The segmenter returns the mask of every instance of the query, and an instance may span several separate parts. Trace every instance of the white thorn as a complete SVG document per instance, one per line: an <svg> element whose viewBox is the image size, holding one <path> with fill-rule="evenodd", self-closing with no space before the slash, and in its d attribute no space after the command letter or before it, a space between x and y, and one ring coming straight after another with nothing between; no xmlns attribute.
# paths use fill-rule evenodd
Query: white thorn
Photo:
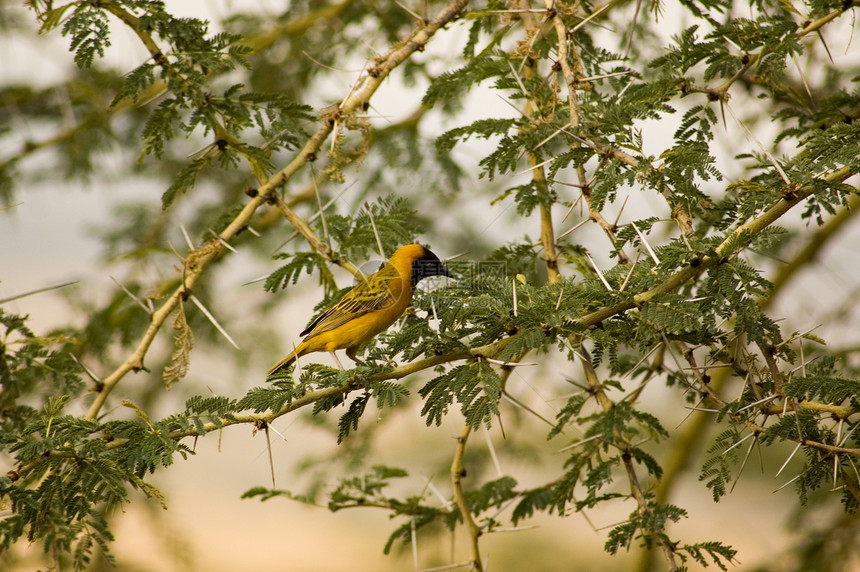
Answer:
<svg viewBox="0 0 860 572"><path fill-rule="evenodd" d="M799 474L793 478L783 485L771 492L775 493L781 490L800 478L803 474Z"/></svg>
<svg viewBox="0 0 860 572"><path fill-rule="evenodd" d="M768 158L775 168L787 186L792 184L786 174L771 153L765 149L761 143L747 126L735 115L731 106L725 101L725 106L729 111L733 118L743 129L747 135L748 139L754 142L759 148Z"/></svg>
<svg viewBox="0 0 860 572"><path fill-rule="evenodd" d="M724 455L747 440L755 435L755 433L751 432L750 433L728 448L719 455Z"/></svg>
<svg viewBox="0 0 860 572"><path fill-rule="evenodd" d="M374 219L372 212L369 205L365 204L365 211L367 212L376 240L380 255L384 260L386 257L381 240Z"/></svg>
<svg viewBox="0 0 860 572"><path fill-rule="evenodd" d="M614 4L610 2L608 2L599 9L590 15L581 22L569 30L568 34L572 34L587 23L592 19L608 8Z"/></svg>
<svg viewBox="0 0 860 572"><path fill-rule="evenodd" d="M599 278L604 285L609 291L613 291L613 289L605 278L600 270L590 255L587 252L585 255L590 263L595 270Z"/></svg>
<svg viewBox="0 0 860 572"><path fill-rule="evenodd" d="M72 359L79 365L92 380L97 383L103 382L95 375L95 373L86 366L73 354L69 354Z"/></svg>
<svg viewBox="0 0 860 572"><path fill-rule="evenodd" d="M504 472L502 471L500 463L490 436L489 431L483 431L492 460L495 467L500 478L504 476Z"/></svg>
<svg viewBox="0 0 860 572"><path fill-rule="evenodd" d="M239 347L231 337L218 322L215 318L205 307L193 293L189 297L192 301L204 314L216 328L228 341L232 345L239 351Z"/></svg>
<svg viewBox="0 0 860 572"><path fill-rule="evenodd" d="M120 283L112 276L110 276L111 280L118 286L131 298L139 305L149 314L151 314L150 310L147 307L141 300L125 287Z"/></svg>
<svg viewBox="0 0 860 572"><path fill-rule="evenodd" d="M558 239L564 238L564 237L573 232L587 223L590 219L586 218L576 225L559 236ZM572 204L571 209L574 208Z"/></svg>
<svg viewBox="0 0 860 572"><path fill-rule="evenodd" d="M641 256L641 252L637 253L637 257L635 261L631 264L631 268L621 286L620 291L623 292L635 268L636 264Z"/></svg>
<svg viewBox="0 0 860 572"><path fill-rule="evenodd" d="M321 197L317 183L316 177L315 175L311 177L317 201L319 208L319 214L321 221L326 242L330 247L330 239L329 235L326 221L324 213L324 209L322 204Z"/></svg>
<svg viewBox="0 0 860 572"><path fill-rule="evenodd" d="M52 290L61 288L78 283L78 281L72 281L59 284L36 289L21 294L17 294L7 298L0 299L0 304L1 304L32 295Z"/></svg>
<svg viewBox="0 0 860 572"><path fill-rule="evenodd" d="M635 223L631 222L631 224L639 237L641 242L645 247L649 255L652 259L656 265L661 264L656 254L647 241L644 236L639 230Z"/></svg>
<svg viewBox="0 0 860 572"><path fill-rule="evenodd" d="M506 61L513 74L516 81L520 88L522 93L525 97L529 96L518 74L509 60Z"/></svg>
<svg viewBox="0 0 860 572"><path fill-rule="evenodd" d="M217 233L212 229L210 227L209 231L214 237L218 239L221 244L226 248L234 253L238 253L235 248L234 248L225 240Z"/></svg>
<svg viewBox="0 0 860 572"><path fill-rule="evenodd" d="M179 225L182 233L186 242L188 246L189 250L194 250L194 246L192 241L182 221L177 219Z"/></svg>
<svg viewBox="0 0 860 572"><path fill-rule="evenodd" d="M483 357L485 361L499 365L510 367L529 366L535 366L539 365L538 363L526 362L507 362L491 358Z"/></svg>
<svg viewBox="0 0 860 572"><path fill-rule="evenodd" d="M556 158L552 157L538 164L529 167L523 170L513 174L512 176L516 176L538 169L551 162Z"/></svg>
<svg viewBox="0 0 860 572"><path fill-rule="evenodd" d="M603 434L599 434L581 440L564 447L557 452L562 452L579 446L586 443L603 437Z"/></svg>

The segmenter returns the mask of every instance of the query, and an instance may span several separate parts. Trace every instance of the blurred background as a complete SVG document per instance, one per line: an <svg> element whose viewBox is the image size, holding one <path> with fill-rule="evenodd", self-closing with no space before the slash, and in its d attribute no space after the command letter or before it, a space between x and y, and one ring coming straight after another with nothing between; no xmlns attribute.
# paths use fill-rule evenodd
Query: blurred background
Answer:
<svg viewBox="0 0 860 572"><path fill-rule="evenodd" d="M153 171L159 163L139 156L139 123L129 111L128 133L94 138L78 169L48 144L9 164L30 141L48 141L63 129L62 121L17 110L13 88L37 91L76 77L68 40L55 31L41 35L33 13L17 2L0 2L0 84L3 88L0 160L15 179L15 191L0 213L0 300L71 281L68 286L3 303L6 311L30 316L29 326L37 333L68 326L85 327L92 311L110 303L119 292L118 284L141 277L174 280L179 260L170 250L185 248L181 225L190 225L195 238L207 235L197 218L199 209L218 209L226 196L254 183L246 168L233 171L223 180L202 177L195 197L162 216L159 200L173 173ZM266 436L244 425L209 434L192 444L196 453L151 477L166 499L166 511L154 500L137 499L111 516L116 525L115 557L120 570L198 571L259 570L380 571L432 568L467 559L465 539L448 533L419 534L413 546L395 545L393 557L382 554L389 533L402 524L376 508L361 508L335 512L279 497L264 502L240 497L254 486L273 486ZM228 254L215 278L205 285L215 313L242 350L202 335L185 379L165 393L153 375L131 374L122 384L146 397L154 413L167 415L197 393L237 397L264 381L266 370L294 344L322 296L313 277L276 294L266 293L258 280L281 264L270 257L293 232L275 212L265 220L276 228ZM275 487L298 493L314 491L322 505L343 466L359 475L377 464L408 468L395 493L450 496L449 467L460 422L449 418L439 427L426 428L415 392L421 381L405 380L413 393L408 406L365 415L356 435L336 446L336 415L291 414L277 420L270 435ZM787 445L757 452L733 492L716 504L697 475L702 458L695 461L670 500L689 513L671 532L689 542L716 537L738 550L736 570L777 570L799 541L815 533L815 522L831 523L838 504L813 505L798 521L796 492L766 467L779 467L793 449ZM474 203L475 208L450 209L454 201L443 174L426 165L402 180L375 179L386 158L373 156L339 184L326 181L325 198L338 196L332 211L348 212L393 188L408 196L419 213L432 221L425 239L441 257L479 258L517 235L539 233L537 222L517 216L510 199L487 206L488 193L512 182L481 183L468 171L458 204ZM522 529L485 535L481 542L491 570L632 570L638 559L637 549L612 558L603 551L608 528L625 519L634 506L628 501L583 514L539 516L524 523ZM849 348L859 342L856 299L860 286L860 224L846 222L809 267L785 288L771 310L784 331L808 331ZM516 407L503 408L505 435L498 429L476 433L469 444L477 469L465 482L509 474L524 486L544 482L564 461L558 441L546 441L546 426ZM326 56L320 36L344 32L345 25L323 20L309 34L307 46L285 37L268 64L253 73L307 73L308 67L326 69L298 95L318 111L343 97L373 54L387 50L385 33L350 32L368 37L353 52ZM290 6L276 0L185 0L167 3L171 12L210 21L210 31L256 29L262 36L290 20ZM550 374L580 372L560 358L511 377L511 389L523 403L551 421L564 402L566 388L553 387ZM455 118L432 109L421 120L420 144L432 148L435 135L483 116L513 117L519 112L484 85L473 89ZM373 127L380 130L410 117L428 84L426 76L405 70L384 85L373 99ZM110 47L99 66L108 75L127 74L150 56L130 30L115 24ZM689 408L676 391L652 384L643 399L671 433L688 421ZM467 29L456 24L433 41L422 56L430 76L452 66ZM732 157L754 145L733 130L718 134L718 168L732 180L745 175ZM857 66L859 51L850 45L854 23L845 16L829 48L838 65ZM680 114L641 124L646 141L658 154L677 126ZM50 106L67 107L66 127L82 122L71 100L80 96L111 100L111 93L85 95L53 92ZM462 164L476 165L494 143L474 138L454 150ZM650 194L632 192L621 221L661 208ZM21 558L13 570L41 568L41 546L19 543L12 551ZM208 140L196 133L170 151L177 160L205 149ZM158 255L126 249L134 229L155 233L146 248L159 249ZM665 6L665 39L685 24L682 10ZM153 370L171 354L170 336L160 336L153 348ZM581 244L599 244L605 240L596 224L575 231ZM314 198L296 206L310 218L319 209ZM119 363L122 350L109 344L105 363ZM803 230L806 223L792 212L782 224ZM338 286L348 286L352 277L335 268ZM755 125L760 138L769 142L766 120ZM603 212L608 219L622 211L620 201ZM577 210L559 233L584 219ZM600 266L615 263L594 247ZM857 556L846 561L846 570L860 570ZM4 474L12 465L5 457L0 463ZM94 364L99 374L110 371L105 364ZM291 80L272 77L274 86ZM262 310L273 318L260 322Z"/></svg>

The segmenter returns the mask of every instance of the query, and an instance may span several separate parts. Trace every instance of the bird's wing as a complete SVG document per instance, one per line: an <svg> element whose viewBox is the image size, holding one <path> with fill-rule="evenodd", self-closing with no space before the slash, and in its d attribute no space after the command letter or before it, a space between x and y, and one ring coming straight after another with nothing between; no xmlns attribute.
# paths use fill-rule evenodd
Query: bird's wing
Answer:
<svg viewBox="0 0 860 572"><path fill-rule="evenodd" d="M367 313L385 308L396 301L396 295L392 290L392 280L401 278L399 274L395 268L387 265L381 270L362 281L345 295L334 305L323 313L304 331L299 335L310 337L332 330Z"/></svg>

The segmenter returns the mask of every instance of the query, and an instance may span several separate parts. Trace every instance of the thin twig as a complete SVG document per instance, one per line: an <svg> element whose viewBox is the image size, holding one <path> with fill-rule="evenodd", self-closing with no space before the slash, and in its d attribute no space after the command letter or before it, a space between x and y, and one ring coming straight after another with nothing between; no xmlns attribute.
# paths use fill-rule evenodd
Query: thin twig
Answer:
<svg viewBox="0 0 860 572"><path fill-rule="evenodd" d="M467 423L457 438L457 445L450 470L455 501L468 534L471 559L470 569L479 572L483 572L483 566L481 560L478 541L480 530L473 518L463 492L462 479L466 474L463 465L463 458L467 441L472 429L471 425Z"/></svg>

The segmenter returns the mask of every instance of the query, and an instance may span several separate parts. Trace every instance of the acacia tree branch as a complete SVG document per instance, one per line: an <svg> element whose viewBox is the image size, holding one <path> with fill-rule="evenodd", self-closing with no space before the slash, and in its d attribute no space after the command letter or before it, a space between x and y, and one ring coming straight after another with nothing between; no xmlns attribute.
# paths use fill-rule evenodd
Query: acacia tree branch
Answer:
<svg viewBox="0 0 860 572"><path fill-rule="evenodd" d="M316 23L338 17L355 0L345 0L339 3L322 7L284 22L278 22L270 29L253 36L248 36L240 40L240 44L249 47L254 54L268 47L284 34L292 38L298 38ZM16 153L0 161L0 172L19 162L24 158L40 150L73 139L89 122L81 122L69 128L64 128L48 138L38 141L32 140L24 142ZM158 63L164 62L155 59L156 53L164 57L162 51L149 33L140 29L138 17L111 1L100 5L130 27L143 43L152 58ZM150 102L166 89L166 81L157 79L134 98L127 97L109 107L96 110L99 115L110 117L137 107L137 102Z"/></svg>
<svg viewBox="0 0 860 572"><path fill-rule="evenodd" d="M306 240L314 250L324 257L327 261L335 263L348 271L354 276L361 276L361 271L351 262L339 256L336 256L330 246L318 238L307 223L296 213L289 206L282 198L277 196L273 198L278 208L287 219Z"/></svg>
<svg viewBox="0 0 860 572"><path fill-rule="evenodd" d="M468 359L495 357L521 334L513 335L482 346L429 357L411 362L364 377L356 376L350 379L347 384L322 388L308 392L286 403L279 410L259 413L232 414L202 424L193 428L172 431L166 435L169 439L178 441L186 437L195 437L233 425L248 424L256 426L267 424L284 415L321 401L341 395L345 396L354 391L364 389L375 383L400 378L450 362ZM50 460L77 457L77 451L66 449L51 451L35 460L20 466L17 470L7 475L13 480L17 480ZM124 438L113 438L105 446L105 450L112 450L128 445L129 439Z"/></svg>
<svg viewBox="0 0 860 572"><path fill-rule="evenodd" d="M466 423L457 440L457 444L450 471L454 498L467 531L469 538L469 546L471 559L469 570L483 572L483 567L480 556L478 539L481 533L471 514L462 489L462 479L467 474L463 464L463 458L467 441L472 429L471 424Z"/></svg>
<svg viewBox="0 0 860 572"><path fill-rule="evenodd" d="M224 248L222 240L226 242L246 226L257 209L276 188L288 180L307 160L331 131L331 124L324 124L291 163L266 183L222 233L191 253L186 264L186 272L183 283L151 317L150 324L141 341L131 356L103 381L85 418L95 419L106 398L119 381L130 371L140 369L144 357L158 330L185 294L196 282L205 268ZM674 291L747 244L751 238L813 193L813 186L807 185L798 188L757 217L735 229L716 249L716 256L703 256L655 287L635 295L627 301L589 313L573 321L585 327L592 327L604 320L649 301L660 294ZM442 356L435 356L391 370L392 375L403 375L444 362L480 355L495 348L499 351L511 341L511 337L478 349ZM268 416L234 417L235 422L250 422L273 419L307 403L297 400L288 407ZM842 182L854 173L848 165L838 169L823 177L823 181L830 183ZM803 440L805 444L832 452L858 454L860 450L834 446ZM763 433L766 429L747 422L749 428ZM212 424L206 432L233 422ZM308 402L314 402L327 396L326 392ZM342 392L343 388L330 388L324 391ZM178 434L171 438L182 438Z"/></svg>
<svg viewBox="0 0 860 572"><path fill-rule="evenodd" d="M773 287L770 294L761 304L763 308L772 304L779 292L783 291L784 287L799 270L815 260L821 250L860 210L860 196L852 195L848 197L846 205L817 230L801 251L795 255L787 265L781 266L772 281Z"/></svg>
<svg viewBox="0 0 860 572"><path fill-rule="evenodd" d="M654 503L659 504L666 504L680 478L690 467L692 462L701 452L703 443L708 434L708 428L712 422L712 417L706 412L694 410L685 422L683 430L672 435L670 445L667 449L669 453L668 457L660 463L663 469L661 477L658 481L654 493ZM637 572L648 572L653 570L652 561L655 557L653 551L647 550L641 550L636 568ZM710 377L708 387L714 391L719 391L730 374L731 369L722 368Z"/></svg>
<svg viewBox="0 0 860 572"><path fill-rule="evenodd" d="M267 196L299 169L313 149L317 149L331 130L327 123L311 139L295 159L260 189L261 193L257 194L221 234L190 254L183 285L152 315L149 327L132 356L104 380L85 419L94 419L111 390L128 372L142 367L142 360L160 327L185 293L196 281L204 269L224 248L218 237L226 241L247 225L256 209L265 201ZM796 189L760 215L735 229L715 250L716 256L704 256L694 260L690 265L672 275L659 285L633 296L627 301L589 313L573 320L581 326L592 327L609 318L645 303L660 294L674 291L747 244L752 237L815 192L811 184ZM446 362L478 356L493 356L507 346L517 335L475 349L439 356L434 356L404 365L368 379L374 381L400 377ZM274 413L230 417L204 426L204 432L237 423L253 423L272 420L305 405L345 391L345 388L335 387L310 393ZM843 166L820 179L829 183L841 182L854 174L850 166ZM845 448L804 440L805 444L835 453L860 454L860 449ZM61 451L54 451L47 457L24 466L16 472L21 475L54 456L74 456ZM169 435L173 439L199 434L195 431ZM766 428L746 422L751 431L765 432ZM705 385L702 394L715 395Z"/></svg>
<svg viewBox="0 0 860 572"><path fill-rule="evenodd" d="M672 275L659 285L633 296L627 301L595 311L575 319L574 322L586 327L592 327L606 319L650 301L657 295L675 291L687 282L696 278L723 259L734 255L736 250L746 245L753 236L771 224L814 192L812 185L806 185L798 188L760 215L735 229L716 249L716 256L703 256L693 261L690 265ZM157 331L182 297L184 292L194 284L205 266L224 248L219 240L213 239L197 250L194 265L189 261L184 283L152 316L149 328L132 356L105 380L87 414L86 419L94 419L111 390L126 373L142 366L142 360ZM317 148L330 131L330 125L326 124L312 138L295 160L260 189L267 191L254 197L219 237L226 241L246 225L254 211L262 204L264 197L292 175L303 163L312 148ZM823 181L831 183L843 181L854 173L848 165L838 169L823 177Z"/></svg>
<svg viewBox="0 0 860 572"><path fill-rule="evenodd" d="M860 0L850 0L843 3L841 7L826 15L813 21L806 23L802 29L798 31L798 35L802 37L818 30L831 21L840 16L844 13L860 5Z"/></svg>
<svg viewBox="0 0 860 572"><path fill-rule="evenodd" d="M702 256L690 261L689 265L673 274L661 283L646 291L636 294L628 300L612 306L600 309L575 319L574 322L584 326L591 327L610 317L648 302L658 295L675 291L689 281L694 279L724 259L730 258L747 245L760 231L769 226L794 207L815 192L813 185L807 184L785 194L778 202L758 216L739 226L726 237L715 249L716 256ZM820 178L822 182L831 183L842 182L855 173L851 166L843 166Z"/></svg>
<svg viewBox="0 0 860 572"><path fill-rule="evenodd" d="M539 205L541 227L540 238L544 252L544 256L547 272L547 279L548 283L557 283L559 279L558 255L555 243L555 234L553 225L551 207L544 205ZM535 170L535 180L542 180L542 186L547 187L545 176L541 168Z"/></svg>
<svg viewBox="0 0 860 572"><path fill-rule="evenodd" d="M655 502L662 504L668 501L676 483L689 468L692 460L700 451L700 445L706 436L711 417L706 411L692 411L681 432L673 437L668 457L662 465L664 470L655 492ZM764 309L778 296L792 275L815 259L815 255L854 213L860 202L855 194L849 197L849 208L844 208L822 226L805 248L786 266L782 266L769 296L761 300L760 306ZM709 373L706 380L704 373L710 368L697 365L692 349L687 348L682 352L699 384L697 391L704 387L708 393L703 393L716 403L725 402L713 396L719 395L720 391L732 372L732 368L720 367ZM854 413L848 408L808 401L804 401L791 408L795 411L800 408L830 412L843 419ZM636 570L644 572L652 569L652 553L642 550ZM782 406L770 405L767 413L777 415L783 413ZM807 441L808 446L827 451L827 444Z"/></svg>
<svg viewBox="0 0 860 572"><path fill-rule="evenodd" d="M562 74L567 92L569 119L569 125L575 130L580 124L580 113L577 95L578 90L592 90L591 84L585 80L585 71L576 43L568 43L568 38L573 39L565 24L560 10L561 6L556 7L554 0L544 0L548 14L552 14L552 21L555 29L558 42L558 65ZM584 166L580 165L575 169L582 194L589 211L589 218L600 226L615 248L617 241L617 228L606 220L600 211L594 208L592 197L592 188L586 175ZM623 264L629 263L630 259L622 249L618 249L618 263ZM570 144L572 148L580 148L583 142L577 137L572 140ZM580 5L578 0L569 10L574 13ZM569 65L571 57L574 62L574 66Z"/></svg>
<svg viewBox="0 0 860 572"><path fill-rule="evenodd" d="M544 169L535 152L530 150L526 155L531 168L532 180L541 198L539 202L540 223L541 227L540 239L544 254L548 283L555 283L559 281L558 258L551 210L550 193ZM526 11L518 14L519 19L523 22L526 31L532 45L541 32L540 25L535 22L535 18L531 12ZM522 67L523 75L526 80L533 80L537 74L536 68L537 64L531 53L526 52L524 62ZM527 99L525 110L526 117L534 124L533 114L541 115L541 111L535 94L524 93ZM514 0L512 4L515 9L527 9L528 5L527 1Z"/></svg>
<svg viewBox="0 0 860 572"><path fill-rule="evenodd" d="M720 397L715 390L716 385L711 382L706 381L702 373L703 368L696 365L692 352L682 352L691 366L691 371L699 384L691 387L704 397L714 402L718 407L725 408L729 403ZM855 455L860 454L860 448L849 448L806 439L801 434L797 438L787 437L786 439L833 454L846 454ZM815 402L811 402L805 408L802 402L799 406L791 408L792 412L801 409L806 409L834 414L843 419L854 412L848 408ZM748 430L756 434L765 434L769 428L744 418L737 412L733 418L744 423ZM783 411L781 407L775 407L763 406L762 413L769 415L780 415Z"/></svg>
<svg viewBox="0 0 860 572"><path fill-rule="evenodd" d="M586 81L580 82L578 78L584 78L581 62L577 59L577 71L576 76L569 66L567 37L566 30L559 34L558 22L564 30L564 25L554 7L552 0L545 0L547 8L543 19L552 18L559 36L559 61L568 89L569 125L575 128L579 125L579 114L576 93L577 88L590 88ZM550 210L548 206L540 204L541 222L541 243L545 251L549 282L558 281L558 269L557 254ZM589 219L598 224L614 246L617 241L615 229L593 206L590 186L584 167L580 165L576 169L579 186L589 210ZM534 14L527 10L528 2L514 3L514 7L523 9L518 15L523 24L530 40L529 47L543 33L542 25L536 21ZM539 189L548 191L545 173L534 152L528 152L528 158L532 167L533 179ZM522 73L526 79L533 79L536 75L536 64L530 53L526 52ZM528 97L526 113L530 114L539 110L535 97ZM625 264L630 260L622 250L618 254L620 263ZM579 146L580 142L575 138L571 144L574 148ZM543 117L544 122L552 117Z"/></svg>
<svg viewBox="0 0 860 572"><path fill-rule="evenodd" d="M678 89L690 92L699 92L707 95L709 99L726 102L729 96L728 91L731 86L745 75L763 56L759 53L743 54L743 66L733 75L716 88L691 86L685 83L679 84ZM585 143L603 155L611 157L637 169L641 165L639 160L627 153L595 138L589 138ZM840 8L823 17L811 22L804 23L804 27L797 31L797 35L801 38L817 30L852 8L860 5L860 0L852 0ZM672 215L684 233L689 233L693 231L692 220L683 205L677 204L672 207ZM563 52L561 34L557 32L559 39L559 47L560 61L563 73L565 72L561 56ZM666 189L660 192L668 199L671 195ZM554 0L544 0L549 10ZM563 21L555 24L557 28L564 27ZM560 16L556 13L553 20L561 20ZM572 85L566 74L568 88ZM574 47L574 56L577 55Z"/></svg>
<svg viewBox="0 0 860 572"><path fill-rule="evenodd" d="M710 100L718 100L724 103L728 101L729 97L728 90L735 82L743 77L750 68L760 61L767 52L762 51L757 53L745 53L741 56L742 66L737 72L718 87L700 87L684 83L678 86L685 92L696 92L706 94ZM860 5L860 0L849 0L838 9L822 17L812 21L807 20L801 24L802 28L796 31L798 38L802 38L814 32L818 32L821 28L846 12Z"/></svg>
<svg viewBox="0 0 860 572"><path fill-rule="evenodd" d="M633 459L630 451L631 446L616 427L614 431L614 439L615 445L621 453L621 457L631 488L631 493L637 504L637 509L642 521L647 522L652 518L653 512L644 493L633 463ZM591 359L584 346L579 346L582 353L580 358L584 371L590 394L597 400L604 412L609 412L615 407L615 403L608 397L591 363ZM644 529L640 526L641 533L650 537L655 546L659 546L664 556L669 570L674 572L678 570L677 557L674 544L663 534Z"/></svg>
<svg viewBox="0 0 860 572"><path fill-rule="evenodd" d="M148 31L141 28L139 18L111 0L102 0L98 5L117 17L125 24L134 31L149 52L154 62L159 65L163 66L166 62L166 58L163 52L154 40L152 36Z"/></svg>
<svg viewBox="0 0 860 572"><path fill-rule="evenodd" d="M186 264L182 283L161 307L150 316L150 324L131 356L113 372L98 387L94 400L84 419L95 419L108 396L123 377L130 371L140 370L143 366L143 360L156 335L169 315L194 286L210 263L225 249L225 244L247 225L258 208L275 196L275 192L291 178L305 164L316 157L316 153L333 129L336 117L329 117L311 137L293 160L259 187L250 201L217 237L190 252ZM408 38L382 58L360 78L363 88L352 91L343 101L334 115L340 117L350 115L363 108L390 72L423 47L438 30L457 17L469 0L452 0L434 19L422 25Z"/></svg>

